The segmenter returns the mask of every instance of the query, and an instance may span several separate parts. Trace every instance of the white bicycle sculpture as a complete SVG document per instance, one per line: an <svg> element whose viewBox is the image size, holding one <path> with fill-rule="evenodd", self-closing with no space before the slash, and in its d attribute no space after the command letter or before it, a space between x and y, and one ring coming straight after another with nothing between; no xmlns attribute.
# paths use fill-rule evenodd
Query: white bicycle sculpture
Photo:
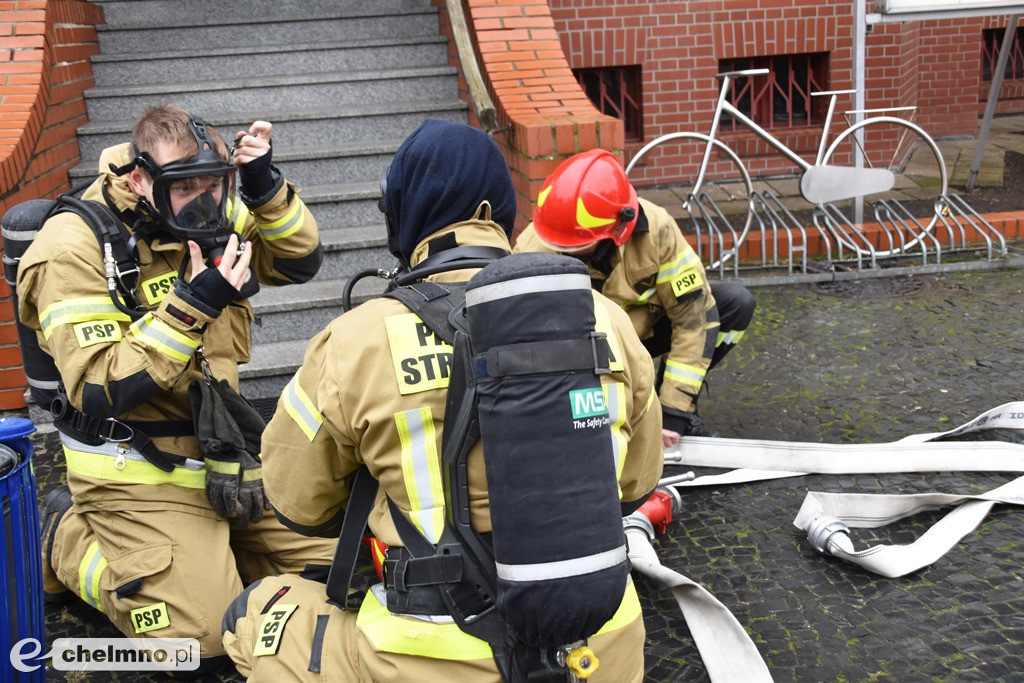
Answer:
<svg viewBox="0 0 1024 683"><path fill-rule="evenodd" d="M947 175L941 152L933 139L919 126L908 119L886 113L913 112L915 107L846 111L848 126L828 144L830 129L838 96L857 92L853 90L811 92L811 96L829 96L829 100L815 159L809 162L734 106L727 98L730 85L734 79L768 74L769 69L751 69L717 74L722 83L710 133L680 132L661 136L639 150L626 167L627 176L653 148L669 143L679 144L681 155L693 157L703 145L703 156L694 183L685 194L684 210L690 213L699 232L701 221L708 226L712 268L720 267L729 257L736 257L755 220L764 226L755 209L755 202L767 207L762 193L755 193L750 174L737 153L717 136L723 114L744 125L765 142L800 168L800 194L814 208L814 223L827 241L818 220L823 219L840 246L860 256L882 257L902 254L929 238L943 211L942 198L947 194ZM921 194L934 195L934 208L929 216L917 219L905 210L897 212L884 196L894 188L897 175L915 151L924 152L929 176L938 178L938 183L923 189ZM876 250L837 208L836 202L858 199L873 205L878 222L895 221L898 239L889 234L889 250ZM737 193L743 193L747 201L746 215L741 228L734 227L716 202L716 196L742 199ZM891 154L860 142L868 131L880 132L888 138L899 137ZM711 226L724 223L732 234L732 247L727 249L719 229L719 260L715 261ZM722 176L718 187L707 178L714 151L730 170ZM834 163L836 154L861 149L865 164L859 167ZM850 124L850 116L867 115L863 120ZM840 230L837 222L843 222L849 229Z"/></svg>

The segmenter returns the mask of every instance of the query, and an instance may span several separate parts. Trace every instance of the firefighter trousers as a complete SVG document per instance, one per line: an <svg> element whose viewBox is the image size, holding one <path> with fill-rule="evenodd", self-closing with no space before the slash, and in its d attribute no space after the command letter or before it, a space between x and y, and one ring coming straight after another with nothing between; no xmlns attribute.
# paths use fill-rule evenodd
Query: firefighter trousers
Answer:
<svg viewBox="0 0 1024 683"><path fill-rule="evenodd" d="M245 528L234 528L210 509L204 491L167 484L120 484L108 503L96 494L97 482L84 480L69 470L69 478L75 503L63 517L55 533L50 560L57 579L91 606L102 611L126 637L194 638L199 641L202 660L224 656L219 627L224 610L246 585L268 575L286 572L301 573L325 580L338 539L308 538L286 528L268 511L260 521Z"/></svg>
<svg viewBox="0 0 1024 683"><path fill-rule="evenodd" d="M239 670L251 683L286 681L358 681L378 683L389 681L448 681L462 683L501 683L488 643L463 633L450 619L392 615L384 605L383 587L380 583L367 593L358 612L344 611L328 601L325 585L296 576L273 576L248 587L229 607L223 618L223 645ZM617 614L588 642L600 663L597 671L588 679L588 683L642 683L645 631L639 601L631 581Z"/></svg>

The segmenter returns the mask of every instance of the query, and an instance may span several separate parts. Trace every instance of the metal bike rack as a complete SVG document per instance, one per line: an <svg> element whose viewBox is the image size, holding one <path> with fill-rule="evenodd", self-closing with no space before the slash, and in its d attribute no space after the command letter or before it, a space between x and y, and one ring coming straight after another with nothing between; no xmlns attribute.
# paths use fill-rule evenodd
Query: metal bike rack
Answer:
<svg viewBox="0 0 1024 683"><path fill-rule="evenodd" d="M872 230L867 232L860 228L834 203L813 207L809 226L800 221L775 192L770 190L752 192L749 199L754 220L746 240L759 240L757 257L740 260L740 254L749 247L737 241L741 234L737 227L745 221L745 215L728 213L706 192L692 198L689 208L689 226L697 237L697 252L711 274L762 284L790 281L835 279L839 273L868 277L901 274L925 269L929 271L997 267L1022 260L1021 255L1008 248L1004 236L957 194L945 194L936 199L937 222L930 232L901 201L884 199L864 207L864 214L874 216ZM812 239L821 242L814 250L818 257L810 256ZM968 243L970 233L973 244Z"/></svg>

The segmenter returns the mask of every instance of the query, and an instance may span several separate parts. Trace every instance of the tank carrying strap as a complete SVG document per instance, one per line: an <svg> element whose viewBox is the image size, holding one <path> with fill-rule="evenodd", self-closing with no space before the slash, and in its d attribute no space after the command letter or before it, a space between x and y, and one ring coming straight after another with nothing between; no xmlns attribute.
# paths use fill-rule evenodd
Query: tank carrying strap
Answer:
<svg viewBox="0 0 1024 683"><path fill-rule="evenodd" d="M461 555L437 555L426 557L414 557L401 547L388 548L388 554L384 564L384 583L387 588L404 592L413 587L452 584L461 581L463 577L463 567Z"/></svg>
<svg viewBox="0 0 1024 683"><path fill-rule="evenodd" d="M94 445L104 442L121 442L128 443L142 453L150 463L166 472L172 472L176 466L184 463L185 458L160 451L151 440L150 436L182 436L194 433L191 422L181 421L168 421L164 423L135 421L131 422L120 421L112 418L97 418L89 416L71 405L65 394L59 393L51 405L54 425L58 430L85 443ZM139 426L144 426L148 431L143 431Z"/></svg>
<svg viewBox="0 0 1024 683"><path fill-rule="evenodd" d="M611 373L610 366L614 358L606 334L593 331L587 339L539 341L493 347L485 353L474 357L474 374L478 380L490 377L499 377L588 371L598 375Z"/></svg>

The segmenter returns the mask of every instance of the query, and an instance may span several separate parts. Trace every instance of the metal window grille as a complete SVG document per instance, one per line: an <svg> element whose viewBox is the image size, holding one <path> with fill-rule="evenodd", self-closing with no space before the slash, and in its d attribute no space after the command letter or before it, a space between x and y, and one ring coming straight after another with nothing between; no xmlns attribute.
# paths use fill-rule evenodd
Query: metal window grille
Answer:
<svg viewBox="0 0 1024 683"><path fill-rule="evenodd" d="M810 93L827 89L828 53L807 53L801 54L729 59L719 60L719 72L761 68L768 68L770 73L762 76L735 79L731 84L728 99L738 109L764 128L785 128L818 124L822 122L825 114L823 98L812 98ZM725 114L722 118L721 125L723 130L736 130L738 123Z"/></svg>
<svg viewBox="0 0 1024 683"><path fill-rule="evenodd" d="M982 52L982 81L991 81L1005 32L1005 28L983 29ZM1004 82L1011 81L1024 82L1024 27L1017 27L1003 76Z"/></svg>
<svg viewBox="0 0 1024 683"><path fill-rule="evenodd" d="M623 121L625 130L625 140L629 142L642 141L641 78L641 69L638 65L637 66L613 67L578 69L573 70L574 75L592 103L603 113L617 118Z"/></svg>

